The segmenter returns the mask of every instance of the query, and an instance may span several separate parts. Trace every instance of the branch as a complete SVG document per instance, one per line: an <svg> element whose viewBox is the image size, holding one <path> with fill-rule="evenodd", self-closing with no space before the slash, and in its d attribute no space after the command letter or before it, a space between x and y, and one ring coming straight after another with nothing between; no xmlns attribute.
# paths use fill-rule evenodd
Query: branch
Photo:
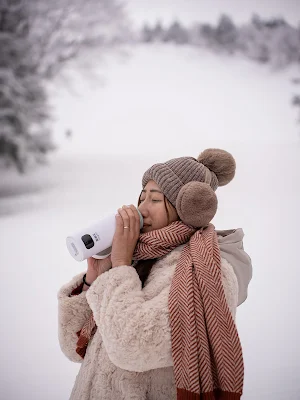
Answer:
<svg viewBox="0 0 300 400"><path fill-rule="evenodd" d="M40 43L40 48L41 52L39 57L38 58L38 63L36 67L36 70L38 70L38 67L42 64L46 54L50 46L50 44L53 38L62 27L66 19L67 19L68 13L67 7L66 7L61 10L62 12L52 26L50 32L46 32L42 38L42 40Z"/></svg>

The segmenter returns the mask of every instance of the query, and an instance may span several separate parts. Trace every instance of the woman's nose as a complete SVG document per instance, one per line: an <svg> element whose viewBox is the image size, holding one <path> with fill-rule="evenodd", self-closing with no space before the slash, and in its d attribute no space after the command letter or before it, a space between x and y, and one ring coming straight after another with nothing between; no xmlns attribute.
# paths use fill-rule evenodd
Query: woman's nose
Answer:
<svg viewBox="0 0 300 400"><path fill-rule="evenodd" d="M145 202L142 202L139 206L138 208L141 213L144 219L145 218L147 217L149 213L148 212L147 205L146 207Z"/></svg>

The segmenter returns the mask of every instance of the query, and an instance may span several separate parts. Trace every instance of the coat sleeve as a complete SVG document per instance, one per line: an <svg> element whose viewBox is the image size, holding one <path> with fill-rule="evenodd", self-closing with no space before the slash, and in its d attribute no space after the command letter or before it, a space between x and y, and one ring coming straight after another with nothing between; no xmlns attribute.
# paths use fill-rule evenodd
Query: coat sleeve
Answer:
<svg viewBox="0 0 300 400"><path fill-rule="evenodd" d="M90 316L92 312L86 298L86 291L80 293L76 295L70 296L73 293L77 293L76 288L79 288L82 282L82 279L85 272L83 272L71 278L72 280L60 288L57 294L58 304L58 338L61 350L67 358L74 362L82 363L83 359L80 355L76 353L76 344L78 340L77 332L80 331L86 321Z"/></svg>
<svg viewBox="0 0 300 400"><path fill-rule="evenodd" d="M142 372L154 369L173 366L168 301L170 285L166 287L156 296L149 300L145 300L140 279L135 269L130 266L120 266L106 272L97 279L87 293L87 300L93 312L96 323L100 330L105 348L110 359L115 365L123 369L136 372ZM222 261L222 279L226 298L234 318L238 292L237 282L230 264Z"/></svg>
<svg viewBox="0 0 300 400"><path fill-rule="evenodd" d="M230 311L235 322L236 316L236 311L238 303L238 296L239 290L238 285L238 281L233 268L231 264L225 259L221 258L221 277L224 290L225 297Z"/></svg>
<svg viewBox="0 0 300 400"><path fill-rule="evenodd" d="M110 359L116 366L129 371L142 372L153 369L165 367L172 365L168 304L169 286L164 288L158 295L150 300L145 300L140 279L135 269L131 266L120 266L111 269L100 276L93 286L88 290L87 299L93 312L96 323L100 330L104 346Z"/></svg>

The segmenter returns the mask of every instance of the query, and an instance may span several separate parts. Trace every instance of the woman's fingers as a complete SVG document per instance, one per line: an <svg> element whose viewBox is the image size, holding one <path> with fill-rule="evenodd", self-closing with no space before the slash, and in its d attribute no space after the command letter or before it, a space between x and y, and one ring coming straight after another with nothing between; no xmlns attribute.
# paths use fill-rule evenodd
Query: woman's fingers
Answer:
<svg viewBox="0 0 300 400"><path fill-rule="evenodd" d="M135 206L133 205L129 205L131 206L122 206L124 207L118 209L118 212L122 219L123 225L124 234L128 234L129 232L135 236L139 233L140 229L140 220L139 215Z"/></svg>
<svg viewBox="0 0 300 400"><path fill-rule="evenodd" d="M118 209L118 212L121 217L122 225L123 231L124 229L124 234L127 234L130 230L130 216L124 208L123 209L124 205L123 207Z"/></svg>
<svg viewBox="0 0 300 400"><path fill-rule="evenodd" d="M118 209L118 213L116 216L116 231L114 237L112 248L112 253L111 257L112 261L112 266L115 267L121 265L131 265L132 258L137 241L139 237L139 215L137 211L133 205L129 206L124 206Z"/></svg>
<svg viewBox="0 0 300 400"><path fill-rule="evenodd" d="M118 214L116 214L116 230L115 234L118 234L123 233L123 229L124 225L122 217L118 209Z"/></svg>
<svg viewBox="0 0 300 400"><path fill-rule="evenodd" d="M139 214L136 207L134 205L130 205L130 208L133 213L133 221L135 232L136 233L139 235L140 231L140 219Z"/></svg>

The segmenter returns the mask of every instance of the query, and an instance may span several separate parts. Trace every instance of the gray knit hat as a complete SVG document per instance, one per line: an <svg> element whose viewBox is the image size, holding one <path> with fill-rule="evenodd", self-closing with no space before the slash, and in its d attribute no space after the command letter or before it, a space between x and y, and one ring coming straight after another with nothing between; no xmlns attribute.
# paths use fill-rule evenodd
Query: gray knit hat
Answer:
<svg viewBox="0 0 300 400"><path fill-rule="evenodd" d="M201 153L197 159L190 157L183 157L172 159L164 163L155 164L147 170L143 176L142 183L143 189L150 180L155 181L171 204L175 207L180 218L183 222L194 227L200 227L207 226L214 216L217 210L218 201L215 192L218 186L223 186L229 183L233 178L235 174L236 164L232 155L225 150L217 149L207 149Z"/></svg>

